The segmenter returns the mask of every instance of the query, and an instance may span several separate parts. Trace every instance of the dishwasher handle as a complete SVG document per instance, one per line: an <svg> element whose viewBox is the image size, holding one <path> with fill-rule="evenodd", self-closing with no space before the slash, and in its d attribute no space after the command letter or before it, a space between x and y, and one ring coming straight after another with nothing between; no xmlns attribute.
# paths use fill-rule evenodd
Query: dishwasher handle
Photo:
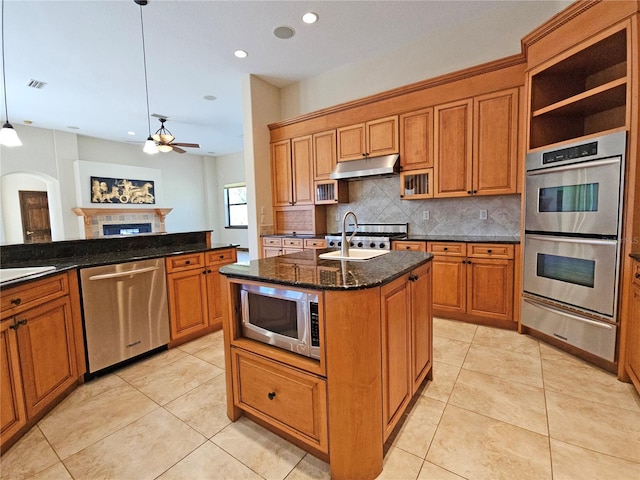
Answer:
<svg viewBox="0 0 640 480"><path fill-rule="evenodd" d="M94 275L89 277L89 280L98 280L109 279L139 274L157 270L160 268L156 266L148 267L135 270L131 270L122 272L117 272L104 274Z"/></svg>

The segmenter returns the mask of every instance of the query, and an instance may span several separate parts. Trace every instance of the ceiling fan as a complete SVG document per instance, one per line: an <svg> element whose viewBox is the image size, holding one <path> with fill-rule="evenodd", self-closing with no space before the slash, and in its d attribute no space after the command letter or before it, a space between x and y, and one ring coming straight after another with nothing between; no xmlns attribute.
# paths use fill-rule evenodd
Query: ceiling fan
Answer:
<svg viewBox="0 0 640 480"><path fill-rule="evenodd" d="M158 118L162 126L150 137L155 141L159 151L164 153L172 151L179 153L186 153L186 150L180 147L195 148L200 148L200 145L196 143L182 143L174 142L175 137L171 133L165 126L166 118Z"/></svg>

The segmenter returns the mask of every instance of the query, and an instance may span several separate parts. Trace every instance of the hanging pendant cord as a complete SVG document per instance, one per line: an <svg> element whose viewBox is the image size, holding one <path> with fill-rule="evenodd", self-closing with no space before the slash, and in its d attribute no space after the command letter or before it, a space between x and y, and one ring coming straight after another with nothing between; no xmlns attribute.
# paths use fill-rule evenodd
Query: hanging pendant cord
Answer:
<svg viewBox="0 0 640 480"><path fill-rule="evenodd" d="M145 79L146 104L147 112L148 128L148 132L149 138L151 135L150 122L149 98L147 72L145 40L143 19L142 6L143 5L139 5L140 7L141 30L142 36L143 58L144 71Z"/></svg>
<svg viewBox="0 0 640 480"><path fill-rule="evenodd" d="M5 45L4 38L4 12L5 2L6 1L2 0L1 24L2 34L1 32L2 38L2 66L3 82L3 86L5 109L5 118L7 123L9 122L8 117L8 113L6 87L5 61L5 57L4 46Z"/></svg>

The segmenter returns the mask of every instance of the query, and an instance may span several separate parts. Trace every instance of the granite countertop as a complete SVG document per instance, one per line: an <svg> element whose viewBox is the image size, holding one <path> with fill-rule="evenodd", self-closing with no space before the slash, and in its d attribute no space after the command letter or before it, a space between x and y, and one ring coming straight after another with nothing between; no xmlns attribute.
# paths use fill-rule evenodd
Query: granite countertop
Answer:
<svg viewBox="0 0 640 480"><path fill-rule="evenodd" d="M482 243L493 243L516 244L520 244L521 242L520 237L516 236L487 236L465 235L415 235L409 234L408 236L400 240L416 241L451 242Z"/></svg>
<svg viewBox="0 0 640 480"><path fill-rule="evenodd" d="M365 289L382 285L405 274L432 259L432 254L412 251L393 251L366 261L347 261L320 259L318 255L333 249L321 249L314 251L307 251L228 265L221 268L219 272L229 277L314 289L333 290Z"/></svg>

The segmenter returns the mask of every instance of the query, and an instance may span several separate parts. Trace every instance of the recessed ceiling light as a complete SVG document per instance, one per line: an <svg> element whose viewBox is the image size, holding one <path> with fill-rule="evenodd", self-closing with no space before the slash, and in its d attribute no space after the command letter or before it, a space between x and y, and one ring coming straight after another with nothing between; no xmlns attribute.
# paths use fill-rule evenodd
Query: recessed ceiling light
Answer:
<svg viewBox="0 0 640 480"><path fill-rule="evenodd" d="M128 131L127 134L132 136L136 134L135 133L134 131Z"/></svg>
<svg viewBox="0 0 640 480"><path fill-rule="evenodd" d="M312 24L316 22L317 22L318 18L319 18L317 14L313 12L307 12L309 13L305 13L302 17L303 22L308 24Z"/></svg>
<svg viewBox="0 0 640 480"><path fill-rule="evenodd" d="M234 53L234 55L238 58L245 58L249 55L248 54L246 51L242 50L236 50Z"/></svg>
<svg viewBox="0 0 640 480"><path fill-rule="evenodd" d="M206 99L204 100L213 101L217 99L218 98L212 95L206 95L202 98Z"/></svg>
<svg viewBox="0 0 640 480"><path fill-rule="evenodd" d="M282 39L288 39L294 36L295 32L293 28L286 26L281 26L276 28L273 32L276 37Z"/></svg>

